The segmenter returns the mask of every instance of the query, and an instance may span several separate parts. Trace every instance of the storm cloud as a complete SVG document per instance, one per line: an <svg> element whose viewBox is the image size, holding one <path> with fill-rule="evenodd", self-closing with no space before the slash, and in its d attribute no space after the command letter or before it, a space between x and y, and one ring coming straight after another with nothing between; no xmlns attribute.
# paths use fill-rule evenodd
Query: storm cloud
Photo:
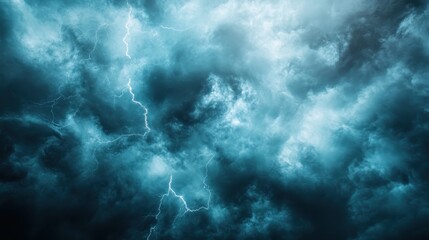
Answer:
<svg viewBox="0 0 429 240"><path fill-rule="evenodd" d="M429 7L426 1L385 0L379 1L362 0L282 1L194 0L190 1L116 0L70 1L11 0L0 2L0 208L2 239L357 239L429 239L429 197Z"/></svg>

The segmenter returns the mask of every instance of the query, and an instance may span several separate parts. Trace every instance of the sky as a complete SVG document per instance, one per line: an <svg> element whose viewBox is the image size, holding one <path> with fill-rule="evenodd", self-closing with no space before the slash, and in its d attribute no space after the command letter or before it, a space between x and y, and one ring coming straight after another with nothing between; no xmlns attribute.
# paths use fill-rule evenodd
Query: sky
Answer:
<svg viewBox="0 0 429 240"><path fill-rule="evenodd" d="M298 239L429 239L429 3L423 0L321 0L317 1L279 0L179 0L175 1L157 0L0 0L0 210L2 239Z"/></svg>

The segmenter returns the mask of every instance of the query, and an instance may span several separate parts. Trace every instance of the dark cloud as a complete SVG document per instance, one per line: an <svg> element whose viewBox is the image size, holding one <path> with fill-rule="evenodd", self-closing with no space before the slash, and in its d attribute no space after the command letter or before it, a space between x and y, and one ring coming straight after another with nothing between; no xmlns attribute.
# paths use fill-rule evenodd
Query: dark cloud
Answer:
<svg viewBox="0 0 429 240"><path fill-rule="evenodd" d="M426 1L323 1L311 4L294 1L243 2L217 1L206 3L202 1L22 1L0 2L0 42L2 46L0 72L0 213L3 219L0 230L4 239L372 239L427 239L429 164L428 64L429 60L428 7Z"/></svg>

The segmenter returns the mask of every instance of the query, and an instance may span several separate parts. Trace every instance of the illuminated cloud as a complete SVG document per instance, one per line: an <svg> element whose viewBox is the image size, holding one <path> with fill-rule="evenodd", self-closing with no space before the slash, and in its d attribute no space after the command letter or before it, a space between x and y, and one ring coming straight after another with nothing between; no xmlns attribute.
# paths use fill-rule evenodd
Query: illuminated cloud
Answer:
<svg viewBox="0 0 429 240"><path fill-rule="evenodd" d="M191 1L115 0L73 1L12 0L0 2L0 43L2 47L0 69L0 213L5 222L0 228L4 239L428 239L427 220L429 216L429 106L429 58L428 5L425 1L385 0L376 2L367 0L280 1L196 0Z"/></svg>

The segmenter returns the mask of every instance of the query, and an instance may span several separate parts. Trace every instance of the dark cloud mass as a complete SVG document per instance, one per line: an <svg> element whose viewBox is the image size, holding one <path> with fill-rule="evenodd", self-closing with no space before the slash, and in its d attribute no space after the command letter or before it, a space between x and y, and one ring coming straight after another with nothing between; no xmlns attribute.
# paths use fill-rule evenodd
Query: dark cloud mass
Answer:
<svg viewBox="0 0 429 240"><path fill-rule="evenodd" d="M167 1L141 0L45 1L9 0L0 2L0 216L0 239L351 239L429 239L429 7L427 1L384 0L258 1L218 0Z"/></svg>

